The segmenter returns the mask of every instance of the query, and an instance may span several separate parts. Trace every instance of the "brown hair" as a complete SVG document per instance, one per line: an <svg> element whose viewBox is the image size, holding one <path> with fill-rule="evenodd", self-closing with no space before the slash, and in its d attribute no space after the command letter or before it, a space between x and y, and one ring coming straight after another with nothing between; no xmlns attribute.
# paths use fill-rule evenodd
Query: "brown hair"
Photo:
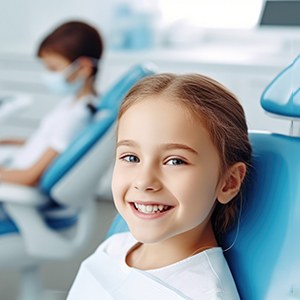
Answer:
<svg viewBox="0 0 300 300"><path fill-rule="evenodd" d="M101 58L103 50L103 41L100 34L96 29L89 25L83 22L79 21L71 21L61 25L45 37L40 44L38 49L37 54L40 58L44 52L51 52L59 54L66 58L71 62L82 56L92 58L98 60ZM95 65L93 72L93 74L97 74L97 68Z"/></svg>
<svg viewBox="0 0 300 300"><path fill-rule="evenodd" d="M220 173L223 174L229 167L238 162L243 162L250 168L252 151L248 136L248 130L243 109L235 95L222 85L216 81L208 77L198 74L176 75L167 73L151 76L146 78L137 83L129 92L122 103L119 114L119 120L126 110L136 102L150 96L161 95L166 95L175 101L181 101L190 112L199 119L209 132L211 138L219 153L221 162L221 168ZM216 235L225 232L234 223L238 210L240 193L232 200L226 204L217 203L212 216L212 222Z"/></svg>

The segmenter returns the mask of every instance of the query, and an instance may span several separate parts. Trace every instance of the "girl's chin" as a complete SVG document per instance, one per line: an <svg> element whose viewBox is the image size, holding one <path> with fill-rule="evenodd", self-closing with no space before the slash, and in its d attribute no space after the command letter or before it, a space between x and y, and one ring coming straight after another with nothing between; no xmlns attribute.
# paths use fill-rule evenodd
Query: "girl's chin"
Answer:
<svg viewBox="0 0 300 300"><path fill-rule="evenodd" d="M165 238L161 233L160 231L154 230L154 232L148 229L138 228L135 227L131 228L129 227L130 231L134 238L139 242L145 244L153 244L158 243L165 239ZM158 233L159 231L159 235Z"/></svg>

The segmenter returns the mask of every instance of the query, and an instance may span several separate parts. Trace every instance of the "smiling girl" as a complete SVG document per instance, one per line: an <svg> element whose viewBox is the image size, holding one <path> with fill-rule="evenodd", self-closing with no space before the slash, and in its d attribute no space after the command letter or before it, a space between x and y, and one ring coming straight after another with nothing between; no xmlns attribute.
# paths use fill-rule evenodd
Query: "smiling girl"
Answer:
<svg viewBox="0 0 300 300"><path fill-rule="evenodd" d="M187 75L159 74L142 80L127 95L120 109L117 136L116 159L113 176L112 188L115 205L128 224L131 233L123 233L114 235L103 243L94 254L83 263L68 299L80 299L75 296L81 288L93 290L88 299L208 299L240 299L222 250L218 243L218 237L232 225L236 216L240 192L251 158L251 151L243 109L233 94L217 82L207 77L195 74ZM96 290L94 283L91 279L91 273L97 284Z"/></svg>

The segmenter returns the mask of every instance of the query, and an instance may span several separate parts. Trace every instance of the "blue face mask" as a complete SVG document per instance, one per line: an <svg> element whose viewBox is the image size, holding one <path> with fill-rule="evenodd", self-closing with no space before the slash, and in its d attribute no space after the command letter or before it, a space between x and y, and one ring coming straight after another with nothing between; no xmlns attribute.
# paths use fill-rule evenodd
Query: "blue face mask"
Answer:
<svg viewBox="0 0 300 300"><path fill-rule="evenodd" d="M59 72L55 71L45 71L42 78L46 86L53 92L60 95L73 94L77 93L83 86L84 84L84 78L76 79L72 82L68 82L68 80L69 76L73 74L78 69L79 65L76 61L71 64L64 70Z"/></svg>

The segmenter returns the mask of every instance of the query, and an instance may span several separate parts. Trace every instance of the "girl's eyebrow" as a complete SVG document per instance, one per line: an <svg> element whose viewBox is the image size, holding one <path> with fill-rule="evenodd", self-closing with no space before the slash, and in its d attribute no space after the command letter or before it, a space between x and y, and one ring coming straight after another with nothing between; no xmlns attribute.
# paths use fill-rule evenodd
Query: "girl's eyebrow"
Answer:
<svg viewBox="0 0 300 300"><path fill-rule="evenodd" d="M137 143L132 140L122 140L118 142L117 143L116 147L125 146L137 146Z"/></svg>
<svg viewBox="0 0 300 300"><path fill-rule="evenodd" d="M161 148L164 150L171 150L180 149L188 151L193 154L198 155L198 152L192 148L184 144L176 143L165 143L167 144L162 144ZM137 147L138 145L135 141L131 140L122 140L117 143L117 147L124 146Z"/></svg>
<svg viewBox="0 0 300 300"><path fill-rule="evenodd" d="M164 144L163 143L162 148L167 150L180 149L188 151L192 153L193 154L199 155L198 154L198 152L194 149L184 144L176 143L166 143L168 144Z"/></svg>

